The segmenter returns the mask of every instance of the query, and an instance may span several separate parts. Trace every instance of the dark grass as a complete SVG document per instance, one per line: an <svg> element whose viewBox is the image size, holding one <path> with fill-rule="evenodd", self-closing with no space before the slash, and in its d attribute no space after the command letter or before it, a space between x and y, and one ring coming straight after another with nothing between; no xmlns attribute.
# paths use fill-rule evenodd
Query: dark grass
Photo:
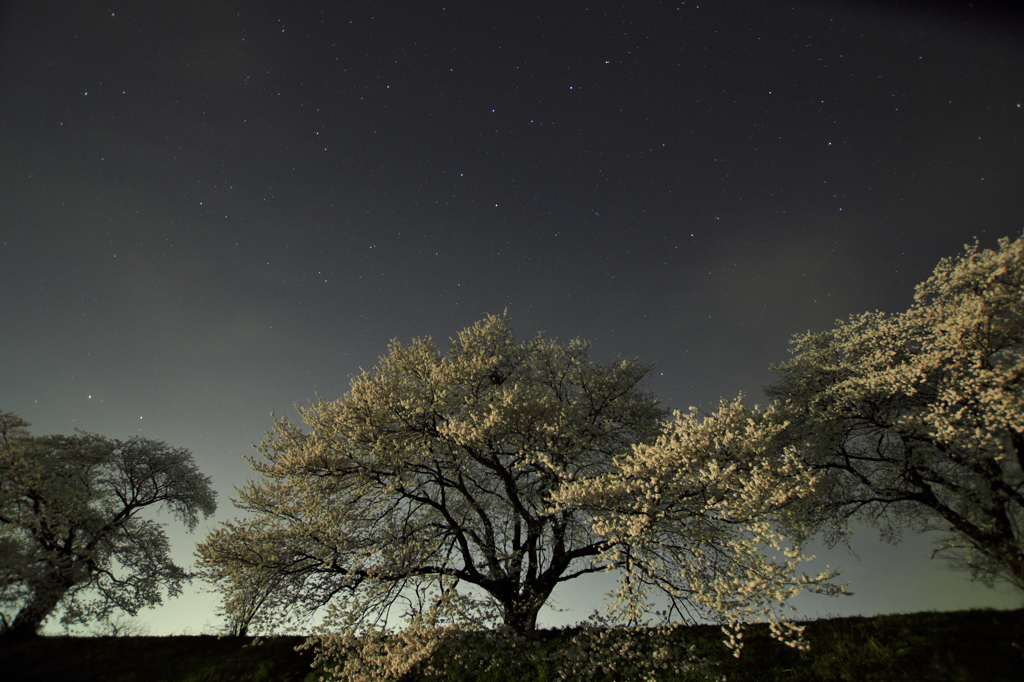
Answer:
<svg viewBox="0 0 1024 682"><path fill-rule="evenodd" d="M721 650L713 646L714 633L707 628L698 649L720 664L719 670L732 682L778 681L797 682L828 681L874 681L903 680L944 682L991 681L1022 682L1024 676L1024 609L1012 611L981 610L937 613L929 612L869 617L851 617L807 622L805 637L811 645L810 651L797 651L772 640L766 627L753 627L746 636L743 654L739 659L714 653Z"/></svg>
<svg viewBox="0 0 1024 682"><path fill-rule="evenodd" d="M311 682L320 676L311 674L312 652L296 652L294 648L306 639L302 637L281 637L268 639L258 646L251 646L252 638L200 636L141 637L46 637L0 645L0 679L23 682L302 682L309 676Z"/></svg>
<svg viewBox="0 0 1024 682"><path fill-rule="evenodd" d="M736 660L723 644L721 632L714 626L697 626L680 631L680 645L695 646L698 654L731 682L785 681L790 682L911 680L925 682L1019 682L1024 679L1024 609L1009 611L982 610L838 618L807 622L806 636L812 648L807 652L790 649L771 638L766 626L752 626L745 631L743 656ZM249 639L181 636L102 638L42 637L30 641L0 644L0 678L13 681L118 682L314 682L320 675L310 669L311 651L295 652L303 637L268 638L260 646L248 646ZM554 680L554 674L543 657L511 657L486 676L447 678L452 682L509 682ZM572 631L556 630L539 633L542 651L553 651ZM657 678L665 682L693 679L669 672ZM599 675L585 682L603 682Z"/></svg>

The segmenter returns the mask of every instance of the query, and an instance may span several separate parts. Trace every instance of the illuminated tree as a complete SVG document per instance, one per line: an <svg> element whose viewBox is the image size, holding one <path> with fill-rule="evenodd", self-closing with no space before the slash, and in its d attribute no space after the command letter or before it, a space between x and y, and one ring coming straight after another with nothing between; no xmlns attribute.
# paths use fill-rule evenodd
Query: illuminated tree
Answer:
<svg viewBox="0 0 1024 682"><path fill-rule="evenodd" d="M794 339L794 359L775 368L781 379L768 390L791 423L786 436L810 467L825 474L821 496L815 502L840 536L844 520L855 517L874 523L889 540L897 537L901 528L947 532L936 550L966 564L973 576L990 584L999 578L1024 589L1024 364L1024 240L1001 239L997 251L968 246L963 257L942 260L929 279L917 287L914 305L906 312L892 315L876 312L853 316L827 333L809 333Z"/></svg>
<svg viewBox="0 0 1024 682"><path fill-rule="evenodd" d="M225 590L224 608L264 631L296 623L326 606L326 626L314 640L320 663L341 665L334 671L345 680L399 679L414 669L425 672L439 660L477 673L506 659L493 654L499 650L527 655L539 611L557 584L590 573L617 569L623 576L618 600L558 658L562 674L575 677L609 671L625 658L594 655L595 650L629 652L629 665L647 680L670 664L681 670L693 663L666 650L674 627L706 615L726 624L734 647L741 623L768 617L779 637L797 645L798 627L787 630L781 606L803 586L832 592L826 576L798 577L799 546L783 538L779 529L801 530L800 520L787 509L812 490L816 480L788 450L769 459L758 448L784 427L774 413L727 403L707 419L677 413L671 422L641 385L651 369L634 361L593 362L583 341L562 345L542 337L516 342L506 319L492 316L459 334L446 357L427 339L406 347L396 342L374 370L361 373L346 396L299 410L309 432L282 418L268 435L251 464L261 477L240 489L237 504L249 517L222 525L198 547L201 574ZM656 614L647 598L650 589L668 596L670 609ZM616 626L644 626L643 643Z"/></svg>
<svg viewBox="0 0 1024 682"><path fill-rule="evenodd" d="M208 478L200 474L189 451L171 447L161 442L139 438L120 441L93 435L31 437L25 429L28 424L12 413L0 413L0 614L3 637L34 636L46 618L59 609L66 625L106 619L115 608L134 616L140 608L162 603L162 590L175 597L191 576L170 559L169 544L161 524L139 517L143 510L165 508L193 530L201 513L206 518L216 510L215 497Z"/></svg>
<svg viewBox="0 0 1024 682"><path fill-rule="evenodd" d="M591 516L576 506L550 510L550 495L567 477L590 478L606 470L615 456L655 437L663 411L640 385L651 369L630 359L603 364L589 360L588 345L576 340L564 346L542 337L518 343L505 318L491 317L459 334L446 358L430 340L417 340L407 347L395 342L377 368L354 379L350 393L335 402L324 400L300 412L310 433L282 418L259 448L264 460L251 463L262 478L241 488L237 505L253 517L221 526L199 548L200 565L207 578L226 587L229 595L244 594L252 574L272 575L276 593L262 611L268 621L307 616L331 602L350 604L362 621L381 622L401 604L416 612L425 608L426 592L447 590L446 583L470 585L500 612L499 620L518 633L534 630L539 611L558 583L606 568L594 563L605 543L591 528Z"/></svg>

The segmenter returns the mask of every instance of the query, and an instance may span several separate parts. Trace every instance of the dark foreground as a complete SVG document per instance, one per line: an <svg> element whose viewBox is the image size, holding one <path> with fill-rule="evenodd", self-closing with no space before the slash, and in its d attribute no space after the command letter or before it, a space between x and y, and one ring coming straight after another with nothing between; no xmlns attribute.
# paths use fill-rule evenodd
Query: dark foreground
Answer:
<svg viewBox="0 0 1024 682"><path fill-rule="evenodd" d="M686 638L702 655L716 662L715 670L732 682L784 680L788 682L817 680L1014 681L1024 680L1024 609L1012 611L975 611L844 618L809 622L806 633L812 649L807 652L793 651L770 639L766 628L754 627L744 638L746 645L742 658L734 659L722 643L716 627L688 628ZM320 674L310 668L311 652L294 652L302 637L272 638L257 646L247 646L249 639L203 636L101 638L43 637L30 641L0 645L0 671L4 680L82 682L314 682ZM519 680L547 680L547 675L540 669L509 665L487 679L495 682ZM561 631L545 631L545 649L555 645ZM659 680L687 679L667 676Z"/></svg>

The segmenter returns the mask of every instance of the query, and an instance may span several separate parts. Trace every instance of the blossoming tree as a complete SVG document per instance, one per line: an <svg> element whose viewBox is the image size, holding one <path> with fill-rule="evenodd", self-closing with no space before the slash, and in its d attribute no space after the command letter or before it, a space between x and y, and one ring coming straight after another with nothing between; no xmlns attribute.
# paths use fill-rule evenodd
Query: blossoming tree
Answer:
<svg viewBox="0 0 1024 682"><path fill-rule="evenodd" d="M903 527L947 532L936 550L966 564L973 576L989 583L999 578L1024 589L1024 278L1024 239L1001 239L997 251L968 246L960 258L941 260L931 277L917 287L914 305L906 312L891 315L878 312L856 315L826 333L809 333L794 339L794 359L775 368L781 379L767 391L790 422L786 439L799 450L807 465L825 475L818 510L841 533L844 520L855 517L872 522L891 540Z"/></svg>
<svg viewBox="0 0 1024 682"><path fill-rule="evenodd" d="M62 622L69 625L107 617L116 608L133 615L142 607L161 604L164 589L173 597L192 576L172 561L163 525L139 516L144 510L164 507L193 530L201 514L207 518L217 509L209 478L200 473L189 451L139 437L123 441L92 435L30 437L26 422L9 411L0 414L0 635L6 637L32 636L55 610L60 610Z"/></svg>
<svg viewBox="0 0 1024 682"><path fill-rule="evenodd" d="M252 519L224 525L199 546L200 564L208 576L230 588L254 572L273 573L278 608L264 608L264 616L306 615L338 598L358 599L360 612L382 618L397 604L443 579L474 586L500 608L502 623L523 632L534 629L538 613L557 583L605 568L593 563L605 542L591 529L589 516L573 505L549 511L549 497L566 476L590 477L605 470L612 457L655 437L663 411L641 385L650 368L631 360L602 364L589 360L587 344L577 341L564 346L542 337L517 343L505 318L492 317L459 334L446 358L430 340L416 340L408 347L396 342L377 368L356 378L347 396L299 410L311 433L282 418L259 448L265 460L252 463L262 478L240 489L238 507L252 513Z"/></svg>

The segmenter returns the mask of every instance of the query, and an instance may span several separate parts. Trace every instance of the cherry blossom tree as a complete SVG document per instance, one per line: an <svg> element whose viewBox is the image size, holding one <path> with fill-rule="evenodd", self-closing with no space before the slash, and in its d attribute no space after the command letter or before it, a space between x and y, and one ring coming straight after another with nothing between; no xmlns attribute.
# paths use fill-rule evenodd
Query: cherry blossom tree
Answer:
<svg viewBox="0 0 1024 682"><path fill-rule="evenodd" d="M272 576L276 594L261 609L266 619L307 616L331 602L348 604L362 619L382 623L400 602L416 612L425 607L420 598L447 580L472 588L497 609L499 621L518 632L533 631L542 606L558 583L606 569L593 561L605 548L587 513L571 505L550 511L550 495L567 476L586 478L602 473L615 456L655 437L663 412L641 384L651 369L631 359L599 364L589 358L589 345L576 340L564 346L541 336L527 342L515 341L506 318L492 316L458 335L447 357L427 338L406 346L395 341L378 367L354 379L350 393L335 401L323 400L300 412L310 432L282 418L259 448L264 459L251 462L262 478L241 488L237 505L252 518L222 525L199 548L199 563L205 575L232 595L243 594L253 572Z"/></svg>
<svg viewBox="0 0 1024 682"><path fill-rule="evenodd" d="M817 480L788 449L769 456L760 446L786 426L773 411L749 410L738 400L706 418L677 413L670 422L642 383L652 369L633 360L591 361L588 344L577 340L563 345L542 336L517 342L506 317L491 316L459 334L446 356L428 339L393 344L378 366L354 378L349 394L298 410L309 431L285 419L278 420L250 463L260 477L239 489L236 504L248 517L220 525L197 549L201 574L224 591L224 607L260 632L289 627L323 612L325 625L309 643L340 679L399 679L412 671L427 672L439 661L478 672L506 660L495 651L528 653L539 612L557 584L591 573L616 570L623 575L618 597L559 659L564 679L614 670L619 663L591 653L603 647L626 652L642 679L653 679L663 667L697 665L666 654L674 627L708 616L726 624L732 646L739 648L739 627L752 620L769 619L780 638L799 645L799 628L787 629L783 603L801 588L839 591L827 583L830 576L799 577L801 519L789 511L795 501L810 494ZM649 591L667 595L671 608L655 614ZM647 628L635 643L621 626Z"/></svg>
<svg viewBox="0 0 1024 682"><path fill-rule="evenodd" d="M786 439L813 470L824 473L821 496L814 501L838 540L845 521L853 516L875 524L887 539L897 538L901 529L945 532L935 551L967 566L974 577L989 583L1002 579L1024 590L1024 280L1024 239L1002 239L995 251L968 245L962 257L941 260L931 277L917 287L914 303L908 311L892 315L876 312L852 316L829 332L804 334L794 340L793 359L775 368L780 378L768 391L789 422Z"/></svg>
<svg viewBox="0 0 1024 682"><path fill-rule="evenodd" d="M162 524L139 517L142 511L165 508L192 530L201 515L208 517L217 509L209 478L200 473L189 451L139 437L121 441L93 435L31 437L25 421L10 412L0 413L0 634L4 637L33 636L49 616L59 610L64 625L107 619L116 608L134 616L141 607L161 604L163 591L174 597L192 576L172 561Z"/></svg>

